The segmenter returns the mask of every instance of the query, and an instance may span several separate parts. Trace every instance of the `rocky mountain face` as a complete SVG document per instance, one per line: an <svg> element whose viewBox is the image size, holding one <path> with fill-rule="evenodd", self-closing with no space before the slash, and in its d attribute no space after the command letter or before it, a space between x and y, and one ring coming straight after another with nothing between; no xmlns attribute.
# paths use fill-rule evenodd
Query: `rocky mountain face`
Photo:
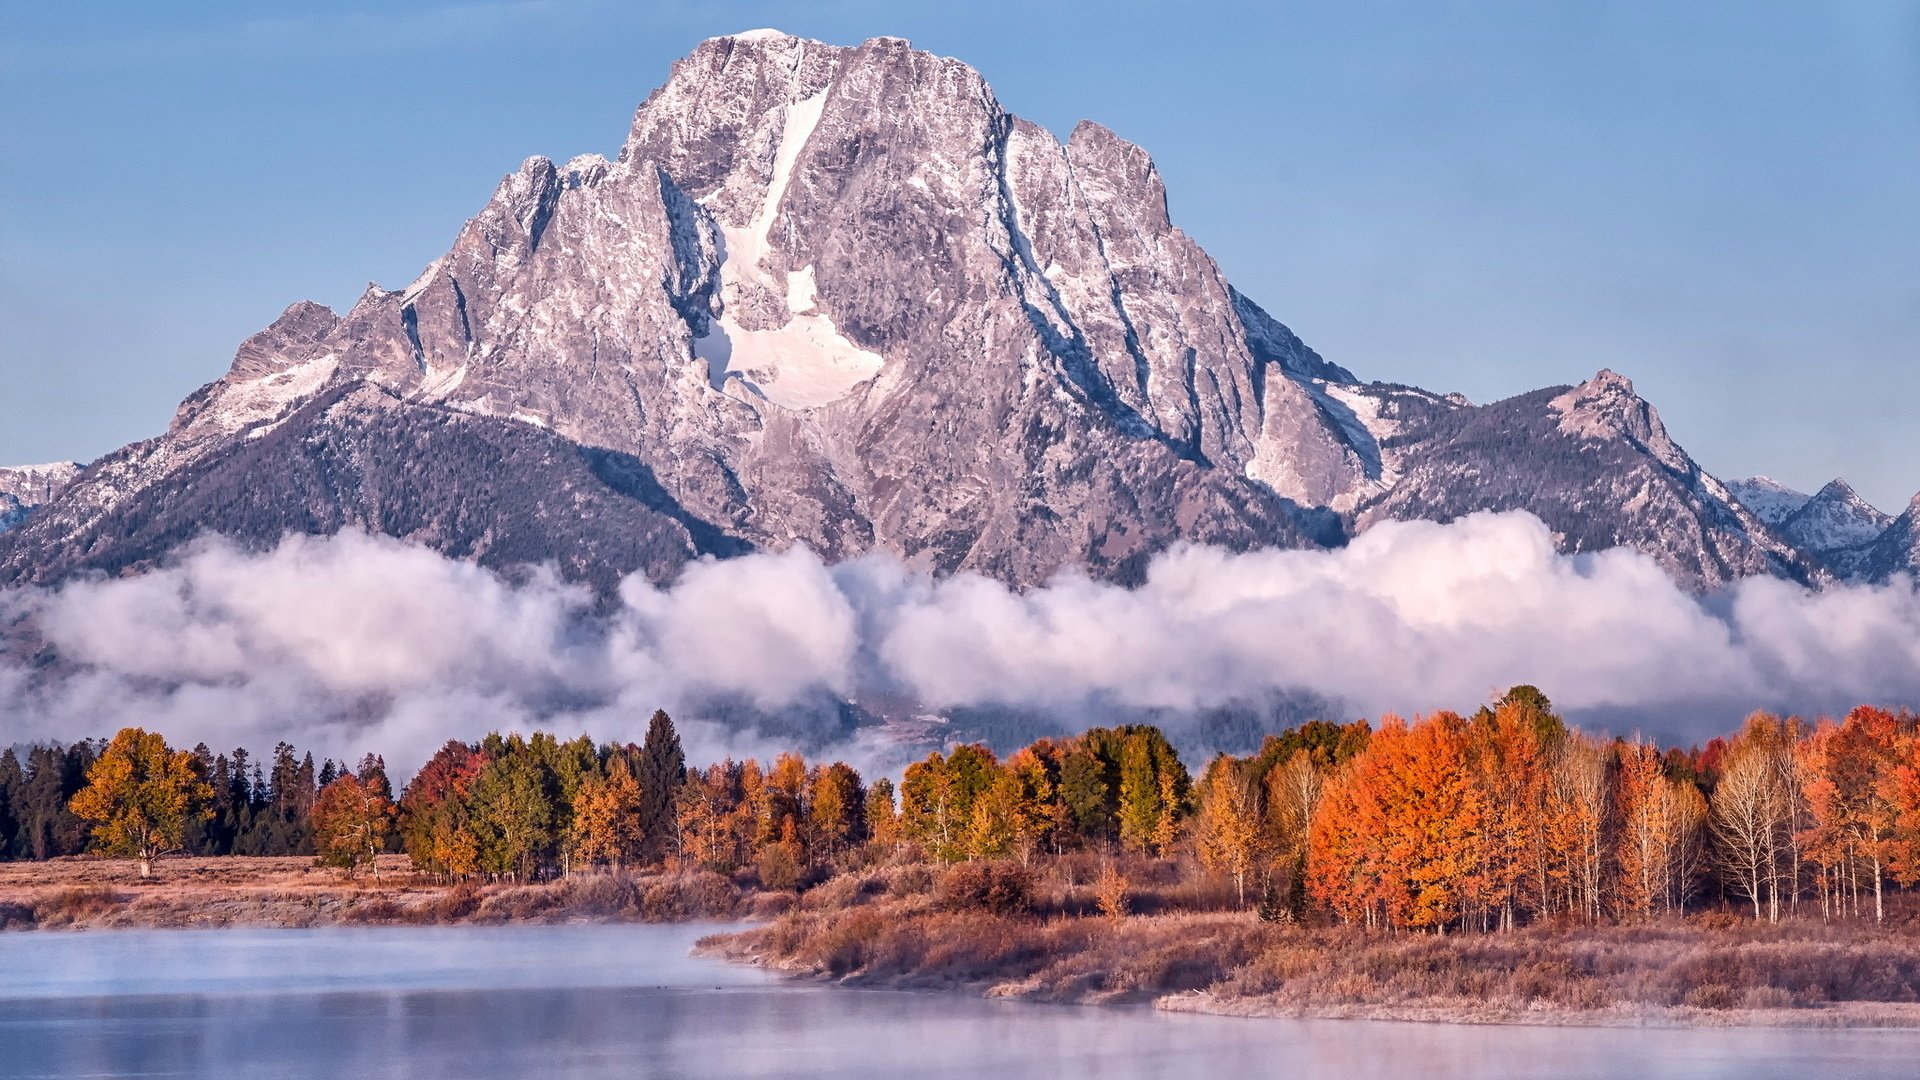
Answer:
<svg viewBox="0 0 1920 1080"><path fill-rule="evenodd" d="M1898 520L1866 502L1842 479L1833 480L1812 496L1762 476L1728 484L1734 495L1800 553L1842 579L1882 581L1894 573L1920 570L1920 560L1910 555L1911 544L1900 541L1898 532L1889 532Z"/></svg>
<svg viewBox="0 0 1920 1080"><path fill-rule="evenodd" d="M1862 580L1883 581L1897 573L1920 573L1920 494L1916 494L1902 512L1875 538L1845 553L1845 568L1851 577Z"/></svg>
<svg viewBox="0 0 1920 1080"><path fill-rule="evenodd" d="M1628 379L1607 369L1578 386L1545 389L1481 407L1402 390L1379 393L1364 387L1334 388L1366 423L1376 427L1389 486L1358 509L1357 529L1385 520L1450 520L1478 510L1526 510L1543 519L1564 551L1581 552L1624 546L1649 552L1680 580L1711 585L1761 573L1811 580L1817 571L1673 441L1651 405L1636 395Z"/></svg>
<svg viewBox="0 0 1920 1080"><path fill-rule="evenodd" d="M0 467L0 533L25 520L28 513L58 496L82 469L78 463L63 462L39 465Z"/></svg>
<svg viewBox="0 0 1920 1080"><path fill-rule="evenodd" d="M1146 151L1087 121L1064 140L1005 111L975 70L887 37L845 48L763 31L705 41L646 99L617 158L528 159L415 282L398 291L371 287L345 315L301 302L241 346L228 373L186 399L167 433L106 456L0 540L0 581L49 581L82 571L137 571L206 529L264 546L286 532L371 528L495 566L554 560L568 575L605 584L634 569L664 581L688 558L805 543L832 559L885 548L930 571L975 570L1024 587L1069 566L1132 582L1153 554L1181 539L1236 548L1330 546L1381 520L1524 508L1544 518L1570 552L1630 544L1699 587L1766 572L1813 580L1826 572L1689 458L1617 374L1483 406L1409 387L1359 381L1230 285L1210 257L1172 222L1162 179Z"/></svg>

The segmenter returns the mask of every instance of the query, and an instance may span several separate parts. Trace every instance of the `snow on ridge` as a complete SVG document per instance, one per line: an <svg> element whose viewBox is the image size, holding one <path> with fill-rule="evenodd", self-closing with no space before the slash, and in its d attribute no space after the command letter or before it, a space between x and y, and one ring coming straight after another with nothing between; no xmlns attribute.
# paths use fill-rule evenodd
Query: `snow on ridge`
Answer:
<svg viewBox="0 0 1920 1080"><path fill-rule="evenodd" d="M767 189L758 213L745 228L723 227L722 313L694 343L695 356L708 362L711 384L722 391L729 376L737 376L760 398L787 409L812 409L839 400L880 371L885 358L858 346L841 334L831 318L817 308L813 266L785 274L781 282L762 265L770 249L770 233L791 180L795 163L822 116L827 95L824 91L789 104ZM757 287L783 297L791 319L772 329L747 329L739 323L725 304L743 290Z"/></svg>
<svg viewBox="0 0 1920 1080"><path fill-rule="evenodd" d="M1725 485L1739 502L1770 526L1778 526L1812 500L1813 496L1790 487L1764 475L1758 475L1744 480L1727 481Z"/></svg>

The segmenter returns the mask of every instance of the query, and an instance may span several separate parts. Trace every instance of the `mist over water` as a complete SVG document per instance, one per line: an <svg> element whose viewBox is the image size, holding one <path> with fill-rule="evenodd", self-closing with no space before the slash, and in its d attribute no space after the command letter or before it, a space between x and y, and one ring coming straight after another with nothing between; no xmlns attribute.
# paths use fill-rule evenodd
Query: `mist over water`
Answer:
<svg viewBox="0 0 1920 1080"><path fill-rule="evenodd" d="M1920 1037L1912 1032L1748 1029L1636 1030L1483 1027L1343 1021L1255 1020L1168 1014L1145 1008L1049 1006L956 995L850 990L790 981L686 956L702 926L521 927L172 931L0 935L0 969L22 975L0 987L0 1079L127 1075L413 1078L616 1077L970 1078L1131 1080L1204 1074L1216 1080L1282 1076L1412 1076L1485 1080L1675 1080L1712 1077L1852 1079L1909 1075Z"/></svg>
<svg viewBox="0 0 1920 1080"><path fill-rule="evenodd" d="M1001 712L1050 718L1062 728L1148 715L1178 732L1213 712L1303 701L1344 717L1477 706L1518 681L1539 684L1573 720L1687 742L1726 732L1749 709L1835 713L1858 703L1920 704L1920 602L1910 581L1812 591L1774 579L1751 579L1704 599L1679 588L1650 558L1625 550L1562 557L1537 518L1514 513L1376 526L1342 550L1234 552L1186 545L1156 558L1143 585L1128 590L1069 573L1024 594L972 573L933 578L882 554L830 566L806 549L691 564L669 588L629 578L611 606L542 569L507 577L397 541L353 533L324 538L296 536L261 554L207 540L155 573L0 594L0 617L33 626L62 662L49 668L0 657L0 742L95 735L138 723L188 745L265 747L282 738L334 757L378 750L402 776L448 738L472 739L493 728L637 739L655 707L673 712L695 761L807 745L877 769L896 766L902 750L870 730L851 730L838 701L910 703L906 710Z"/></svg>

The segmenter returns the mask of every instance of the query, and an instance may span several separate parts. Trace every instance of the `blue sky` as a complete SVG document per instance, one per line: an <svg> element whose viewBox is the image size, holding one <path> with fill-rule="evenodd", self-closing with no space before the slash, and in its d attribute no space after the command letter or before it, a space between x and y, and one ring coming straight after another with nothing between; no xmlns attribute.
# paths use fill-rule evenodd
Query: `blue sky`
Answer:
<svg viewBox="0 0 1920 1080"><path fill-rule="evenodd" d="M1759 471L1810 489L1839 474L1890 510L1920 489L1920 5L1910 3L1389 4L889 3L848 0L628 4L594 0L403 5L279 3L79 3L0 7L0 462L86 459L163 429L180 397L223 371L237 343L300 297L345 308L369 281L401 286L438 253L524 156L616 151L635 106L702 37L764 25L846 44L888 33L982 69L1007 108L1062 132L1089 116L1150 149L1167 178L1175 219L1211 251L1234 280L1328 356L1362 375L1494 399L1612 367L1629 375L1706 467L1730 479Z"/></svg>

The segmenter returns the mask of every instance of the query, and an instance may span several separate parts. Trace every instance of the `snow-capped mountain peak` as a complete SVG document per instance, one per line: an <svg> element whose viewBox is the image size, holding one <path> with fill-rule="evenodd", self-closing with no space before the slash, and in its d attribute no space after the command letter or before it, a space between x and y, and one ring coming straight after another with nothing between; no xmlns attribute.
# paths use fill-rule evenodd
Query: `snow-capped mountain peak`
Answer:
<svg viewBox="0 0 1920 1080"><path fill-rule="evenodd" d="M1728 481L1726 485L1739 501L1769 526L1778 526L1813 497L1763 475L1758 475L1744 480Z"/></svg>
<svg viewBox="0 0 1920 1080"><path fill-rule="evenodd" d="M1802 551L1821 553L1859 546L1873 541L1892 523L1893 517L1868 504L1843 479L1834 479L1778 525L1780 531Z"/></svg>

